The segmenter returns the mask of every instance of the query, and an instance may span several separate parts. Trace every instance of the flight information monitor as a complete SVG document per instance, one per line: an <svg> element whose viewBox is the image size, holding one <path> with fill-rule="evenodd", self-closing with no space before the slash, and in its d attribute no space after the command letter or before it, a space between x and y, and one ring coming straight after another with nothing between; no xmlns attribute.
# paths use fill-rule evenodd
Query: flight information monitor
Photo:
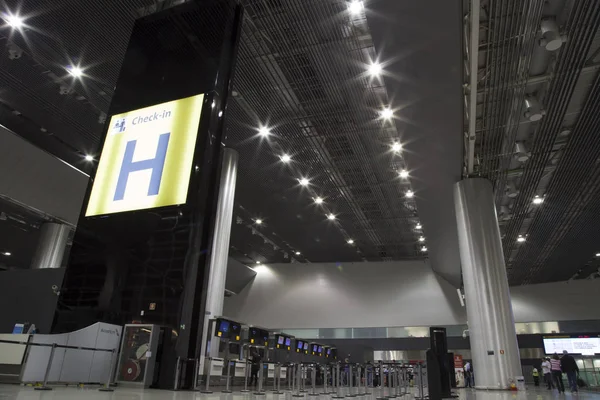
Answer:
<svg viewBox="0 0 600 400"><path fill-rule="evenodd" d="M323 346L318 346L318 353L322 353L323 351Z"/></svg>
<svg viewBox="0 0 600 400"><path fill-rule="evenodd" d="M285 339L285 346L290 346L291 344L291 338L287 337Z"/></svg>
<svg viewBox="0 0 600 400"><path fill-rule="evenodd" d="M267 346L268 344L269 331L259 328L255 327L251 327L249 330L249 338L250 344L253 344L261 346Z"/></svg>
<svg viewBox="0 0 600 400"><path fill-rule="evenodd" d="M277 344L279 345L283 345L284 343L286 338L283 336L278 336L277 339Z"/></svg>
<svg viewBox="0 0 600 400"><path fill-rule="evenodd" d="M215 336L233 341L240 341L241 331L241 324L227 319L217 318L215 326Z"/></svg>
<svg viewBox="0 0 600 400"><path fill-rule="evenodd" d="M309 344L308 342L304 342L304 350L305 354L308 354L309 350Z"/></svg>
<svg viewBox="0 0 600 400"><path fill-rule="evenodd" d="M299 353L303 352L304 346L304 342L300 340L296 340L296 352Z"/></svg>
<svg viewBox="0 0 600 400"><path fill-rule="evenodd" d="M543 341L545 353L549 355L554 354L562 354L565 349L569 354L584 355L589 355L600 354L600 338L598 334L593 335L583 334L575 334L571 335L549 335L543 336Z"/></svg>

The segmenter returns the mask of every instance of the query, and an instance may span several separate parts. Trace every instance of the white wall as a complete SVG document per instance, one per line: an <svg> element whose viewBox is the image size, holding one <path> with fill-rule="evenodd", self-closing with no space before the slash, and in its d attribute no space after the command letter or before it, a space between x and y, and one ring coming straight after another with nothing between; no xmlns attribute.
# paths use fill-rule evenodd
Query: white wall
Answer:
<svg viewBox="0 0 600 400"><path fill-rule="evenodd" d="M362 327L413 326L442 324L451 325L464 323L465 313L459 302L455 289L447 282L433 273L429 265L423 261L406 262L306 264L275 264L258 268L256 278L237 295L226 299L224 313L229 317L268 328L329 328Z"/></svg>
<svg viewBox="0 0 600 400"><path fill-rule="evenodd" d="M225 300L224 315L237 320L273 329L389 327L398 326L458 325L467 323L465 309L460 306L456 291L450 284L435 274L426 262L416 262L312 264L274 264L257 268L257 275L239 294ZM600 279L512 287L511 291L515 322L525 322L600 319Z"/></svg>
<svg viewBox="0 0 600 400"><path fill-rule="evenodd" d="M88 181L88 177L55 157L31 144L4 127L0 125L0 194L76 226Z"/></svg>

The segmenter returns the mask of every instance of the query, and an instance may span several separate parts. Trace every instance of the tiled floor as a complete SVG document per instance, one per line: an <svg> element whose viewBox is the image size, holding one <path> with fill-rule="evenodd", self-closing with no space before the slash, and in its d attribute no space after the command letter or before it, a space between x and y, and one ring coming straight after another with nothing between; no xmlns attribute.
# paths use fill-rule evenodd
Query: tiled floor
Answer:
<svg viewBox="0 0 600 400"><path fill-rule="evenodd" d="M268 393L264 396L256 396L252 394L245 395L240 393L226 394L217 393L211 394L202 394L195 392L175 392L155 390L146 390L123 388L119 388L112 392L100 392L96 389L91 388L85 389L80 389L73 387L58 387L51 391L36 391L32 388L13 385L0 385L0 400L126 400L289 400L298 399L288 392L281 395ZM459 389L455 391L460 400L588 400L600 400L600 394L583 392L573 395L569 393L560 396L556 391L537 390L531 389L525 392L508 392ZM374 400L381 394L376 389L375 394L350 398L350 400ZM331 400L331 395L322 395L313 397L304 396L308 399L321 400ZM408 394L397 399L414 400L414 394Z"/></svg>

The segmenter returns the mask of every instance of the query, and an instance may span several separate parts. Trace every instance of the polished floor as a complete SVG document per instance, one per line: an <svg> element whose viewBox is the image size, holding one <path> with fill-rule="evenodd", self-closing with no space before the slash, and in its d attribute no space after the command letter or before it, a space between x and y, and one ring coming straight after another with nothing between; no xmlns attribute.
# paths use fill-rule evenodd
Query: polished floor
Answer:
<svg viewBox="0 0 600 400"><path fill-rule="evenodd" d="M211 394L202 394L195 392L174 392L154 390L144 390L125 388L118 388L113 392L100 392L94 388L56 387L51 391L37 391L30 387L24 387L16 385L0 385L0 400L127 400L286 400L301 399L293 396L289 392L279 395L268 393L264 396L256 396L252 394L245 395L240 393L226 394L217 393ZM555 391L538 390L532 389L522 392L505 392L463 389L455 390L459 400L578 400L600 400L600 393L581 392L577 394L566 394L560 395ZM381 394L376 390L374 394L352 398L358 400L375 400ZM330 395L323 395L311 397L304 395L307 399L324 400L332 399ZM412 392L401 398L413 400L415 396Z"/></svg>

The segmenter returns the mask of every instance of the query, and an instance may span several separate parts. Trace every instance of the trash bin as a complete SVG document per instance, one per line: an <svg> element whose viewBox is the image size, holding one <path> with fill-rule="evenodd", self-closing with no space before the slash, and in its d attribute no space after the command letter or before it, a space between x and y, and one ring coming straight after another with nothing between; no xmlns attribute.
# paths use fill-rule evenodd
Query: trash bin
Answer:
<svg viewBox="0 0 600 400"><path fill-rule="evenodd" d="M517 389L519 391L525 391L526 389L524 376L518 376L516 377L515 377Z"/></svg>

